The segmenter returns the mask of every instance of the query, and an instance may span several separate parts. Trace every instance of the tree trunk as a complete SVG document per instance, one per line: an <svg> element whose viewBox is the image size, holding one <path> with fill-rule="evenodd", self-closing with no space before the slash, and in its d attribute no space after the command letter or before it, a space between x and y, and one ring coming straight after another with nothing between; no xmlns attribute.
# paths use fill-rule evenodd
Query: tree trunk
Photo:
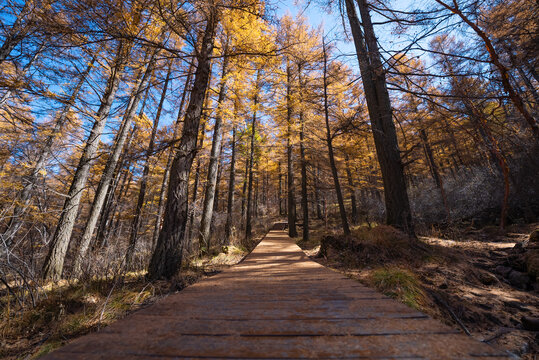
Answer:
<svg viewBox="0 0 539 360"><path fill-rule="evenodd" d="M196 207L196 203L198 194L198 187L200 179L201 159L199 156L197 159L195 171L195 177L193 185L193 191L191 205L192 203L192 209L188 215L189 219L187 227L188 231L186 232L188 241L189 241L193 238L194 224L194 219ZM201 117L201 121L199 138L197 140L197 149L202 149L204 144L206 128L208 117L204 111L208 108L209 96L209 90L205 95ZM208 89L211 84L211 64L209 71L210 75L208 79Z"/></svg>
<svg viewBox="0 0 539 360"><path fill-rule="evenodd" d="M167 91L168 85L170 80L172 68L172 62L170 61L164 84L153 125L146 154L145 162L142 175L137 203L135 210L135 215L132 224L130 234L129 246L126 252L125 265L127 270L129 270L136 246L139 231L141 223L141 218L145 197L150 167L150 159L153 154L155 139Z"/></svg>
<svg viewBox="0 0 539 360"><path fill-rule="evenodd" d="M287 169L287 199L289 236L293 238L298 236L296 225L296 212L295 191L294 176L293 157L292 130L292 110L291 87L292 78L290 66L287 59L287 92L286 96L287 110Z"/></svg>
<svg viewBox="0 0 539 360"><path fill-rule="evenodd" d="M152 240L152 250L153 250L158 239L160 229L164 210L165 200L170 171L174 157L174 147L170 148L161 186L159 198L158 207L155 225ZM189 92L189 84L190 84L194 69L193 62L191 62L189 67L180 102L176 123L174 127L173 137L173 141L175 141L179 127L183 119L183 109L186 97Z"/></svg>
<svg viewBox="0 0 539 360"><path fill-rule="evenodd" d="M279 210L279 214L280 216L284 215L284 213L282 203L282 178L283 176L281 170L281 163L279 160L278 165L278 196Z"/></svg>
<svg viewBox="0 0 539 360"><path fill-rule="evenodd" d="M199 54L194 84L190 100L186 113L180 142L172 164L169 183L168 193L163 225L149 265L148 278L152 280L165 277L170 278L179 270L182 260L182 255L185 244L185 231L188 213L188 189L189 175L194 157L197 150L196 146L202 109L210 75L211 56L218 19L214 6L210 11Z"/></svg>
<svg viewBox="0 0 539 360"><path fill-rule="evenodd" d="M132 94L119 132L115 140L113 148L102 175L94 198L87 223L82 236L77 256L74 263L73 270L73 276L80 276L82 263L86 257L87 252L98 220L101 213L107 192L113 178L114 172L118 163L132 124L141 99L146 91L147 93L150 76L153 71L156 53L153 53L145 71L140 73L139 78ZM143 113L143 109L141 109L141 114Z"/></svg>
<svg viewBox="0 0 539 360"><path fill-rule="evenodd" d="M235 177L236 148L236 128L234 124L232 131L231 150L231 158L229 174L228 194L227 205L227 217L225 225L225 245L230 244L230 239L232 231L232 227L234 204ZM237 115L237 108L235 112Z"/></svg>
<svg viewBox="0 0 539 360"><path fill-rule="evenodd" d="M300 128L300 152L301 174L301 185L302 203L303 225L302 238L306 243L309 239L309 213L308 202L307 179L307 167L305 153L305 137L304 139L305 124L303 106L303 96L302 96L304 87L303 86L301 72L301 67L302 66L298 65L298 77L300 97L300 110L299 114Z"/></svg>
<svg viewBox="0 0 539 360"><path fill-rule="evenodd" d="M118 46L117 55L108 80L107 86L101 101L100 107L96 113L95 120L82 154L63 208L57 227L50 245L49 251L43 265L43 278L57 280L62 276L64 261L75 222L81 198L86 184L90 169L92 163L99 145L99 141L102 133L120 82L120 76L130 52L131 44L121 40Z"/></svg>
<svg viewBox="0 0 539 360"><path fill-rule="evenodd" d="M345 0L346 7L358 59L375 144L383 180L386 211L386 223L401 229L411 235L415 236L410 207L403 170L395 127L392 116L392 110L389 95L386 87L385 74L366 0L357 0L361 15L363 27L365 34L363 35L353 2L353 0Z"/></svg>
<svg viewBox="0 0 539 360"><path fill-rule="evenodd" d="M199 244L204 244L208 253L210 250L210 231L213 213L219 165L219 156L221 152L222 134L222 108L225 97L226 86L227 82L228 61L227 50L226 52L227 45L225 44L222 68L221 81L217 104L217 112L214 125L213 137L207 175L207 185L205 190L205 194L200 228L199 239Z"/></svg>
<svg viewBox="0 0 539 360"><path fill-rule="evenodd" d="M331 130L329 120L328 84L327 63L327 56L325 42L323 44L324 67L323 72L324 100L324 108L326 131L326 141L332 174L333 176L335 189L337 197L341 221L345 236L350 234L350 230L346 213L342 191L340 185L334 154Z"/></svg>
<svg viewBox="0 0 539 360"><path fill-rule="evenodd" d="M357 204L356 190L350 166L350 161L349 156L347 152L345 152L345 162L347 178L350 195L351 207L351 220L352 224L357 224L359 221L359 214Z"/></svg>
<svg viewBox="0 0 539 360"><path fill-rule="evenodd" d="M316 169L316 174L314 177L315 196L316 208L317 218L319 219L323 219L323 218L320 195L320 166L321 165L317 164Z"/></svg>
<svg viewBox="0 0 539 360"><path fill-rule="evenodd" d="M257 108L259 99L260 83L260 75L261 71L260 68L257 72L253 101L254 105L253 117L251 125L250 148L249 172L248 181L247 203L245 239L250 239L252 235L252 216L253 208L252 210L253 184L253 174L254 160L255 144L257 113Z"/></svg>

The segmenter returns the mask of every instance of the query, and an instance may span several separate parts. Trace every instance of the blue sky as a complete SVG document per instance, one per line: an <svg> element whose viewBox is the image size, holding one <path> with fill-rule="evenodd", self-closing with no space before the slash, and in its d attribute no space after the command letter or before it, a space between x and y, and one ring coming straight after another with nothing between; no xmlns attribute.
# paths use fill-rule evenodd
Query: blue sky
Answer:
<svg viewBox="0 0 539 360"><path fill-rule="evenodd" d="M346 60L350 65L357 66L357 60L353 43L345 38L343 31L343 20L341 16L338 12L328 13L315 1L303 0L279 0L273 4L277 7L277 15L281 16L288 13L293 16L297 14L302 14L313 27L323 26L324 32L331 33L329 37L335 39L337 47L338 53L342 54ZM383 48L394 50L403 48L408 41L406 36L393 34L393 25L388 24L374 26L379 41ZM388 6L393 9L401 11L410 10L414 8L425 8L427 0L421 0L417 1L409 0L393 0L387 2ZM380 21L380 16L372 12L373 22Z"/></svg>

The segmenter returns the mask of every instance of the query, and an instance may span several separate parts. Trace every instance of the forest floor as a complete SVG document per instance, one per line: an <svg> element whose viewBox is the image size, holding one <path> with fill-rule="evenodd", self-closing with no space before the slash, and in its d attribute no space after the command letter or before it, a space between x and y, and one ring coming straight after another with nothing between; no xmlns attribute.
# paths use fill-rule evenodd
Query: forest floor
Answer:
<svg viewBox="0 0 539 360"><path fill-rule="evenodd" d="M224 269L240 262L256 246L269 230L269 226L263 225L254 228L254 236L248 244L216 248L211 254L193 259L188 265L184 267L178 276L168 281L147 282L145 278L145 272L129 272L120 277L111 277L81 281L70 281L64 280L54 283L42 284L39 291L40 297L35 306L28 305L21 309L8 295L5 288L0 287L0 359L35 359L81 336L98 330L140 309L148 306L162 298L177 292L202 279L216 274ZM271 225L272 221L266 221Z"/></svg>
<svg viewBox="0 0 539 360"><path fill-rule="evenodd" d="M300 239L296 242L309 256L323 265L340 272L426 313L435 318L461 329L477 339L508 351L525 359L536 359L539 353L539 335L537 321L539 317L538 284L535 279L537 269L530 274L526 274L526 261L534 258L537 267L538 243L528 244L529 235L539 224L513 225L502 231L496 227L477 229L456 227L443 232L431 230L419 237L419 241L410 239L391 227L380 226L370 229L366 226L354 228L351 236L345 237L319 223L314 225L309 242Z"/></svg>

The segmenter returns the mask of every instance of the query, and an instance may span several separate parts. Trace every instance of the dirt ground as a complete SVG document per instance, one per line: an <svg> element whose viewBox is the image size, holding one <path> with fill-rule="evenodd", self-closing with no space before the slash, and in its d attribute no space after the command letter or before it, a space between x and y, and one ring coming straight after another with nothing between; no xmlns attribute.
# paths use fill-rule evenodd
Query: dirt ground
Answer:
<svg viewBox="0 0 539 360"><path fill-rule="evenodd" d="M320 240L329 232L315 229L310 243L297 242L307 254L320 263L344 273L350 277L374 287L446 323L461 329L477 339L508 351L517 357L528 359L539 359L539 334L536 322L539 317L539 287L534 275L527 274L525 260L529 234L539 227L539 223L523 225L511 225L504 232L495 227L486 227L482 229L461 228L443 232L433 230L418 239L427 247L409 251L403 248L407 245L386 234L371 236L375 240L367 240L370 232L351 235L364 239L356 242L355 252L345 254L340 250L325 251L325 256L320 256ZM395 243L393 252L384 252L383 247L391 246L391 242ZM382 247L374 246L372 242L381 242Z"/></svg>

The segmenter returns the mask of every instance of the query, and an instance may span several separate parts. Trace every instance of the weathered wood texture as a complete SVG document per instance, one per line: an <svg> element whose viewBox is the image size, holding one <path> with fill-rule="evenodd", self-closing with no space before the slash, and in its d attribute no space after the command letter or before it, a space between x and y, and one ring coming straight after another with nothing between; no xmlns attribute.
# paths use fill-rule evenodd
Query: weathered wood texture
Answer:
<svg viewBox="0 0 539 360"><path fill-rule="evenodd" d="M320 265L310 260L282 230L273 230L242 263L166 298L117 322L97 333L83 337L48 355L44 359L169 359L194 358L217 359L287 359L326 358L381 359L483 359L506 358L503 352L466 336L402 304Z"/></svg>

